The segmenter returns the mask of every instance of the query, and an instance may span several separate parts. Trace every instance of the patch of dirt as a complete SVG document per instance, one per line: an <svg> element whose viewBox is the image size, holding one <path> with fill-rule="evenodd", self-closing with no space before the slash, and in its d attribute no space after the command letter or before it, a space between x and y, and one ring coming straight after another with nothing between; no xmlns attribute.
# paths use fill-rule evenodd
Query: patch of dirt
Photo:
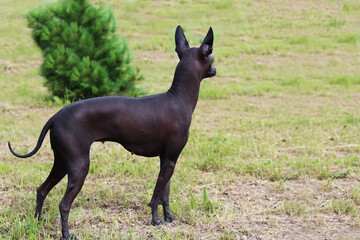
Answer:
<svg viewBox="0 0 360 240"><path fill-rule="evenodd" d="M155 55L153 51L142 51L140 57L141 61L150 61L155 64L156 63L167 63L173 61L175 62L176 60L174 61L176 55L174 53L162 52L156 52L156 54Z"/></svg>
<svg viewBox="0 0 360 240"><path fill-rule="evenodd" d="M299 1L295 4L290 0L281 1L277 1L259 1L260 6L259 8L264 11L269 13L269 15L273 15L273 13L286 12L291 12L294 18L300 17L302 13L310 12L319 13L319 18L322 17L330 16L342 13L342 1L328 1L322 0L318 1L306 0Z"/></svg>
<svg viewBox="0 0 360 240"><path fill-rule="evenodd" d="M7 59L0 59L0 71L6 74L8 74L10 75L15 73L25 71L23 70L34 69L39 68L42 62L41 58L36 56L26 61L22 60L18 61L11 61Z"/></svg>
<svg viewBox="0 0 360 240"><path fill-rule="evenodd" d="M318 67L328 67L332 64L341 66L345 65L349 66L352 65L356 66L358 63L358 58L357 60L358 53L354 52L340 52L332 54L306 53L302 53L296 52L296 54L288 53L288 55L282 55L278 56L274 55L259 55L255 56L254 61L256 65L261 65L263 64L271 68L283 66L283 67L290 66L311 66L315 65ZM298 71L301 69L297 69Z"/></svg>
<svg viewBox="0 0 360 240"><path fill-rule="evenodd" d="M279 189L279 182L273 182L250 178L240 178L235 181L221 184L206 184L208 195L210 199L219 203L219 208L213 216L208 216L206 222L190 223L186 219L178 218L173 223L160 226L155 229L150 223L150 210L138 203L130 203L127 207L116 204L112 204L106 207L106 219L92 209L81 208L78 213L73 227L78 231L82 230L81 223L89 221L88 216L92 216L91 223L95 228L104 229L109 228L118 229L123 237L133 235L140 239L153 239L160 231L168 234L181 232L191 239L245 239L249 240L272 239L360 239L359 217L344 213L336 213L330 208L332 201L348 201L351 190L358 187L359 181L353 178L332 180L331 186L327 186L327 180L318 180L306 178L283 182L283 187ZM285 203L295 203L296 207L300 209L296 214L293 206L294 214L284 209ZM358 212L360 206L356 205Z"/></svg>
<svg viewBox="0 0 360 240"><path fill-rule="evenodd" d="M227 197L222 199L233 203L235 213L240 211L241 215L236 217L236 222L240 225L236 228L246 228L248 239L335 239L347 236L353 239L360 238L360 234L359 219L346 214L337 214L332 211L330 206L332 200L348 200L350 190L358 186L358 180L352 179L345 179L333 180L330 188L326 188L327 180L301 179L294 181L285 181L281 190L278 189L279 182L273 182L258 180L251 180L241 179L224 190L222 194ZM295 206L299 209L299 213L290 213L284 209L284 203L296 203Z"/></svg>

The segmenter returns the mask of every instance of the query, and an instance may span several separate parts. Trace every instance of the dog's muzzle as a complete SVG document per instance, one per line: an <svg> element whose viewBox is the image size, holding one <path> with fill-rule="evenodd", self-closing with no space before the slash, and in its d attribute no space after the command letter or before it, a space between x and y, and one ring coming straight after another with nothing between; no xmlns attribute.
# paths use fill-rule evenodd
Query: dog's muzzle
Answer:
<svg viewBox="0 0 360 240"><path fill-rule="evenodd" d="M216 68L213 66L211 66L210 71L206 74L205 78L212 77L216 75Z"/></svg>

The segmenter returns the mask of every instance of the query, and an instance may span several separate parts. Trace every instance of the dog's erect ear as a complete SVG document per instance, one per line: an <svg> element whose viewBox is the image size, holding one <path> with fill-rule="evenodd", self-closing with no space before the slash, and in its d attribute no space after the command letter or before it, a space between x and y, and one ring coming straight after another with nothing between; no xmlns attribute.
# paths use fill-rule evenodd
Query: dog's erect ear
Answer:
<svg viewBox="0 0 360 240"><path fill-rule="evenodd" d="M199 49L200 49L201 53L205 56L207 56L211 54L213 49L213 43L214 37L212 27L210 27L208 32L201 45Z"/></svg>
<svg viewBox="0 0 360 240"><path fill-rule="evenodd" d="M210 27L206 36L204 39L202 44L208 44L206 45L212 46L213 44L213 39L214 39L212 27Z"/></svg>
<svg viewBox="0 0 360 240"><path fill-rule="evenodd" d="M187 40L184 34L181 26L180 25L176 28L175 37L175 42L176 46L175 50L177 53L179 57L179 59L181 59L183 55L185 49L189 48L189 45Z"/></svg>

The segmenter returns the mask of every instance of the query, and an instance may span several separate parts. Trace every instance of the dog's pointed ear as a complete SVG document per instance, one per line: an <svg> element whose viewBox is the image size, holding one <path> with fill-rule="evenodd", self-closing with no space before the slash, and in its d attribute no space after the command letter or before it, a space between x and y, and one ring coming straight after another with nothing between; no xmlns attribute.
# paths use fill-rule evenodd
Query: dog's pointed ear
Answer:
<svg viewBox="0 0 360 240"><path fill-rule="evenodd" d="M179 59L181 59L185 50L185 49L189 48L189 45L187 40L184 34L181 26L180 25L176 28L175 37L175 42L176 46L175 50L177 53L179 57Z"/></svg>
<svg viewBox="0 0 360 240"><path fill-rule="evenodd" d="M213 49L213 43L214 37L212 27L210 27L207 34L202 43L199 49L200 49L201 53L205 56L207 56L211 54Z"/></svg>

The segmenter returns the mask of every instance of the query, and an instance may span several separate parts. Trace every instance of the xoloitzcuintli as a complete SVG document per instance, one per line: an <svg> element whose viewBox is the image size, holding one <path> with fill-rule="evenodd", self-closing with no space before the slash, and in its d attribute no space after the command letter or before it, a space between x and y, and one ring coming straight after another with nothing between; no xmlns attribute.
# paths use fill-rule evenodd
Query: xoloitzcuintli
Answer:
<svg viewBox="0 0 360 240"><path fill-rule="evenodd" d="M176 218L170 214L169 203L170 181L178 158L188 139L192 115L198 100L200 84L203 78L211 77L216 75L216 70L212 63L213 32L211 27L199 48L190 48L182 29L179 25L175 32L176 51L180 60L176 68L172 84L169 90L165 93L137 98L114 96L94 98L75 102L63 108L48 120L42 130L35 148L29 153L24 155L16 154L9 143L10 151L16 156L22 158L30 157L39 150L46 134L50 129L50 141L54 154L54 164L48 177L37 190L36 209L35 217L41 218L41 212L44 200L51 189L67 174L69 179L66 191L59 206L61 217L63 239L76 239L76 235L69 235L68 218L72 203L82 187L89 170L90 161L89 156L90 147L94 141L111 141L120 143L126 149L133 154L149 157L160 156L160 170L151 201L148 205L152 210L152 225L158 225L164 222L158 217L158 204L163 205L164 218L165 222L171 222Z"/></svg>

